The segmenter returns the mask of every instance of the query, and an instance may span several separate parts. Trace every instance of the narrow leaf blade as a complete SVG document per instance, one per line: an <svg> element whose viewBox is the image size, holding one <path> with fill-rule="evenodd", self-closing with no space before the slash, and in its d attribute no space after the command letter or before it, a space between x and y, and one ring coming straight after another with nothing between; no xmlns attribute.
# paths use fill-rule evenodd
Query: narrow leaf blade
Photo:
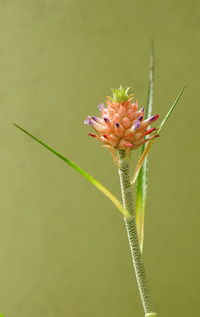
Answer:
<svg viewBox="0 0 200 317"><path fill-rule="evenodd" d="M172 113L172 112L180 99L186 87L183 87L183 88L180 92L172 105L170 109L164 118L159 127L156 133L157 134L159 134L161 130Z"/></svg>
<svg viewBox="0 0 200 317"><path fill-rule="evenodd" d="M147 156L148 155L152 145L154 144L155 140L155 139L149 141L138 162L135 169L133 178L131 183L132 183L133 186L137 180L139 173ZM179 94L172 105L170 109L161 123L157 131L156 130L156 134L160 133L161 130L165 124L167 120L171 114L178 102L185 89L185 86L180 92Z"/></svg>
<svg viewBox="0 0 200 317"><path fill-rule="evenodd" d="M146 158L152 145L153 145L155 141L154 139L150 141L149 141L138 162L134 172L133 178L131 184L134 185L138 177L140 170L141 169ZM180 92L176 98L174 102L168 112L164 118L155 134L160 134L160 132L163 127L174 109L181 97L185 89L185 86Z"/></svg>
<svg viewBox="0 0 200 317"><path fill-rule="evenodd" d="M147 191L147 171L148 173L147 164L148 162L146 153L148 149L148 144L144 144L141 149L141 158L145 158L144 159L140 161L140 167L138 170L137 176L135 173L135 178L133 181L135 182L137 178L136 193L136 221L138 236L141 251L141 253L143 249L144 235L144 224L145 210ZM152 114L153 105L154 83L154 69L155 65L154 52L154 47L152 42L151 58L150 59L149 82L149 87L147 101L146 113L146 117L150 117Z"/></svg>
<svg viewBox="0 0 200 317"><path fill-rule="evenodd" d="M58 152L54 149L45 143L41 140L34 136L29 132L18 125L14 123L13 124L13 125L26 134L44 147L62 160L70 166L80 174L97 188L108 198L123 215L124 217L128 217L130 216L128 212L122 205L120 201L103 185L96 179L77 165L72 161Z"/></svg>
<svg viewBox="0 0 200 317"><path fill-rule="evenodd" d="M155 141L156 140L153 140L149 141L146 147L143 151L141 156L138 162L135 170L133 179L132 184L136 184L135 183L137 179L137 186L136 207L136 219L138 234L141 250L141 252L143 247L144 233L144 219L145 209L146 193L146 189L145 182L147 182L147 158L150 150ZM180 92L166 115L160 125L156 133L160 133L160 132L171 114L181 97L185 89L185 86Z"/></svg>

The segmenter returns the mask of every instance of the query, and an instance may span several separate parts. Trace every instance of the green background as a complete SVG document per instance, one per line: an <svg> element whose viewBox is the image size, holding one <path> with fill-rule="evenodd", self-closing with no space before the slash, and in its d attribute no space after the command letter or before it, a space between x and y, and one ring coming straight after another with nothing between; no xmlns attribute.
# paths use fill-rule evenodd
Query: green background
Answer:
<svg viewBox="0 0 200 317"><path fill-rule="evenodd" d="M117 171L107 150L103 149L97 141L87 137L88 128L82 125L86 115L98 113L96 106L110 93L110 87L117 87L121 84L131 86L142 107L146 104L147 82L151 39L155 39L156 53L156 73L154 113L165 114L180 90L186 85L187 89L151 153L150 170L144 253L155 306L161 317L197 316L199 309L199 226L200 216L197 207L199 203L198 183L199 141L199 73L200 39L199 1L162 1L154 0L150 1L68 0L0 0L0 139L1 153L0 176L1 209L0 252L0 310L7 317L67 317L109 316L122 317L143 316L134 276L122 217L105 197L66 165L11 125L13 121L21 125L75 161L105 184L119 197L119 184Z"/></svg>

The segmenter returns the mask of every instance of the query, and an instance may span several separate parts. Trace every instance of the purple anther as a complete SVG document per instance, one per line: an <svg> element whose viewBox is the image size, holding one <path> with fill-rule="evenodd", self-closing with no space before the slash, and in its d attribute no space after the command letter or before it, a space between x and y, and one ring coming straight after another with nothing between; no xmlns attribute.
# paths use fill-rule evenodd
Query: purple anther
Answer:
<svg viewBox="0 0 200 317"><path fill-rule="evenodd" d="M141 108L140 112L144 112L144 108L145 107Z"/></svg>
<svg viewBox="0 0 200 317"><path fill-rule="evenodd" d="M154 119L155 116L151 116L150 118L149 116L149 121L155 120Z"/></svg>
<svg viewBox="0 0 200 317"><path fill-rule="evenodd" d="M150 117L149 120L150 121L152 122L158 119L159 115L157 114L155 115Z"/></svg>
<svg viewBox="0 0 200 317"><path fill-rule="evenodd" d="M92 119L97 122L98 121L97 117L93 116L92 115Z"/></svg>
<svg viewBox="0 0 200 317"><path fill-rule="evenodd" d="M134 125L134 129L138 129L140 126L140 121L136 121L136 123Z"/></svg>
<svg viewBox="0 0 200 317"><path fill-rule="evenodd" d="M137 119L140 121L142 121L143 117L144 116L141 116Z"/></svg>
<svg viewBox="0 0 200 317"><path fill-rule="evenodd" d="M103 110L104 106L104 104L102 103L97 106L99 110Z"/></svg>
<svg viewBox="0 0 200 317"><path fill-rule="evenodd" d="M84 124L89 125L93 125L93 123L90 116L88 116L84 122Z"/></svg>
<svg viewBox="0 0 200 317"><path fill-rule="evenodd" d="M117 121L117 123L115 123L115 125L118 129L120 126L120 125Z"/></svg>
<svg viewBox="0 0 200 317"><path fill-rule="evenodd" d="M107 123L110 121L109 119L105 117L105 118L102 119Z"/></svg>

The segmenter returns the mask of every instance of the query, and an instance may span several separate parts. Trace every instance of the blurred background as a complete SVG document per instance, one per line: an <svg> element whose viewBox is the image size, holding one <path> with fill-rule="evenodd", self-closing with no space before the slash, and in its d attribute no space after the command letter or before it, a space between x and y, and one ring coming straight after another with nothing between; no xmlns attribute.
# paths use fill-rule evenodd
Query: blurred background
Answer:
<svg viewBox="0 0 200 317"><path fill-rule="evenodd" d="M197 141L197 131L199 111L198 98L199 87L200 25L199 15L200 5L198 0L139 1L43 0L0 0L0 144L1 148L0 183L1 202L0 259L0 311L7 317L67 317L109 316L122 317L143 316L142 310L133 272L126 234L121 215L103 195L62 162L12 126L10 122L16 122L79 164L120 197L118 174L109 153L95 140L87 136L89 129L82 124L86 116L98 114L97 105L105 100L111 89L120 85L131 86L141 107L145 106L148 86L148 75L151 40L155 41L156 60L154 113L165 114L183 86L187 86L186 91L151 152L144 253L155 308L161 317L170 317L197 315L199 308L199 227L200 215L197 207L199 203L199 179L198 175L199 149Z"/></svg>

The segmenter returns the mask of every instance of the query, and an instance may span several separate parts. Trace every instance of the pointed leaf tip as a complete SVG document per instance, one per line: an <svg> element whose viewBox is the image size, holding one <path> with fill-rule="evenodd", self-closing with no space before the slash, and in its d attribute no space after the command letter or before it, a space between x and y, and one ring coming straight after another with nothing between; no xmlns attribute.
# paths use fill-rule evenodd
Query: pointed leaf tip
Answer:
<svg viewBox="0 0 200 317"><path fill-rule="evenodd" d="M142 153L142 154L137 164L134 174L133 179L131 183L134 185L136 181L140 171L143 165L143 164L146 160L148 154L151 148L155 141L155 139L153 139L149 141L148 142ZM160 132L163 127L174 109L181 97L186 87L183 87L183 88L180 92L172 105L170 109L161 123L159 127L155 132L155 134L159 134L160 137Z"/></svg>
<svg viewBox="0 0 200 317"><path fill-rule="evenodd" d="M141 253L143 249L144 235L144 224L145 210L147 191L147 185L148 181L147 172L147 164L148 166L147 154L150 148L148 142L142 146L141 151L141 156L137 164L135 172L133 177L132 184L134 184L137 179L136 194L136 221L138 236L141 251ZM147 100L146 113L146 118L152 117L152 122L158 117L152 115L153 107L154 85L154 72L155 64L154 43L152 39L151 48L150 64L149 71L149 84ZM155 131L155 128L151 128ZM150 128L151 133L152 132Z"/></svg>
<svg viewBox="0 0 200 317"><path fill-rule="evenodd" d="M175 108L183 93L186 88L186 87L185 85L179 93L177 97L172 105L170 109L166 115L158 128L157 133L158 134L159 134L161 130L170 116L172 112Z"/></svg>
<svg viewBox="0 0 200 317"><path fill-rule="evenodd" d="M103 185L96 179L77 165L72 161L63 155L58 152L54 149L45 143L41 140L34 136L32 134L15 123L13 123L13 125L26 134L47 149L66 163L70 166L80 174L91 183L108 198L123 215L123 216L127 218L130 216L128 212L122 205L120 201Z"/></svg>

